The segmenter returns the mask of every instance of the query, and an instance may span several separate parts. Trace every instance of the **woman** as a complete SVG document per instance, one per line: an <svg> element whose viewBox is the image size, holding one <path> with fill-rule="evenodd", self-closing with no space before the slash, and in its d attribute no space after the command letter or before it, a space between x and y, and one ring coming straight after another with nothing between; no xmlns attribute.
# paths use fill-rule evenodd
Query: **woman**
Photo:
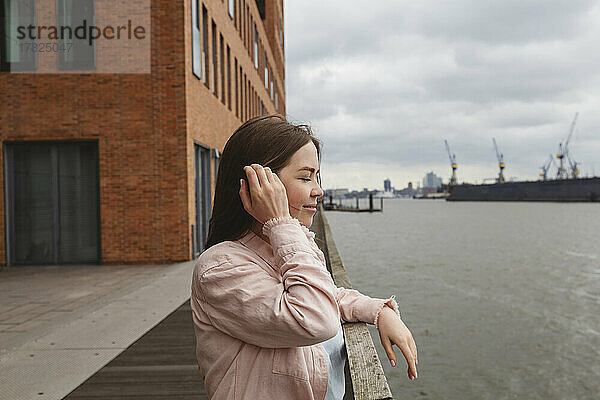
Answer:
<svg viewBox="0 0 600 400"><path fill-rule="evenodd" d="M222 154L217 178L213 210L206 247L196 264L193 276L191 304L196 338L196 354L209 399L342 399L344 395L344 365L346 361L341 323L361 321L377 325L383 346L394 367L396 359L392 344L398 345L407 361L409 379L416 378L417 349L412 335L401 320L394 296L384 300L368 297L355 290L336 287L325 265L324 256L315 243L313 233L309 231L318 200L323 194L319 184L320 145L307 126L290 124L281 116L266 116L249 120L237 129L228 141Z"/></svg>

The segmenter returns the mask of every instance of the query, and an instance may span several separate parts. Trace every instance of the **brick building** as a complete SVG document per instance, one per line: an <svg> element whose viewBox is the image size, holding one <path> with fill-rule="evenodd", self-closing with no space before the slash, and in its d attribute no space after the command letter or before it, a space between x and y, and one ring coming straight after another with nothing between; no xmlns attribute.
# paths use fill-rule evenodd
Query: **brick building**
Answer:
<svg viewBox="0 0 600 400"><path fill-rule="evenodd" d="M125 3L132 9L117 12L104 1L84 0L4 0L0 2L0 40L0 162L0 233L0 265L87 263L165 263L189 260L200 254L206 237L219 155L230 134L246 119L262 114L277 113L285 115L285 62L283 40L283 0L134 0ZM83 21L93 21L105 36L96 41L73 38L72 53L60 52L61 45L68 44L64 35L44 52L30 52L15 38L21 26L77 25ZM107 20L125 16L139 23L140 42L131 37L116 44L115 27L106 25ZM47 31L38 31L37 42L51 41Z"/></svg>

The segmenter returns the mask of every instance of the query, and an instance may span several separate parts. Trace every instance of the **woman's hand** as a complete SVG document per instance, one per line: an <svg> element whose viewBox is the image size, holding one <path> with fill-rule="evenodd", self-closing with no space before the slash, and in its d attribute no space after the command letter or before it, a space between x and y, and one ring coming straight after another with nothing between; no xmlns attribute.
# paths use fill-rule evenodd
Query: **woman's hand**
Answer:
<svg viewBox="0 0 600 400"><path fill-rule="evenodd" d="M260 164L253 164L250 166L245 166L244 170L247 176L248 181L241 179L239 192L244 207L246 211L262 224L273 218L290 216L287 195L285 187L277 175L268 167L263 168Z"/></svg>
<svg viewBox="0 0 600 400"><path fill-rule="evenodd" d="M378 328L381 342L392 365L395 367L397 362L395 353L392 346L395 344L399 347L407 362L408 368L408 376L411 380L417 378L417 367L418 361L416 344L411 333L394 310L386 306L382 309L378 318Z"/></svg>

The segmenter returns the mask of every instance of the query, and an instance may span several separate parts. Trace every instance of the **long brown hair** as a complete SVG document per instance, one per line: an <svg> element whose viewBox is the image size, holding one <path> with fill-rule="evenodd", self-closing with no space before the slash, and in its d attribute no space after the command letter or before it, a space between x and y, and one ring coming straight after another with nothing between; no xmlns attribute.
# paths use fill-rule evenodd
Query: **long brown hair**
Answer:
<svg viewBox="0 0 600 400"><path fill-rule="evenodd" d="M256 162L264 167L270 167L273 172L278 172L287 165L293 154L306 144L312 141L316 148L320 163L320 141L312 135L312 131L308 125L290 123L282 115L268 115L254 118L247 121L238 128L227 141L221 156L217 175L213 208L209 224L209 230L205 250L223 241L240 239L251 227L255 219L244 209L239 193L240 179L247 179L243 167Z"/></svg>

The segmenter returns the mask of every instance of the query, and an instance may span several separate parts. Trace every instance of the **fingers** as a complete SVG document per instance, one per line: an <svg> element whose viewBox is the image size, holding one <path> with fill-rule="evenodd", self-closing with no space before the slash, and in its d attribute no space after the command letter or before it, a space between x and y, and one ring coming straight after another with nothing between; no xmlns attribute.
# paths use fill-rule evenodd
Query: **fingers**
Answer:
<svg viewBox="0 0 600 400"><path fill-rule="evenodd" d="M248 188L251 194L253 193L257 193L259 191L260 187L259 178L256 171L253 167L249 166L244 167L244 169L248 178L248 182L249 186Z"/></svg>
<svg viewBox="0 0 600 400"><path fill-rule="evenodd" d="M396 356L391 342L387 337L382 343L383 346L387 356L390 361L390 364L394 367L396 366L397 362Z"/></svg>
<svg viewBox="0 0 600 400"><path fill-rule="evenodd" d="M408 365L408 376L411 380L417 378L417 372L415 358L407 342L403 342L398 345L404 356Z"/></svg>
<svg viewBox="0 0 600 400"><path fill-rule="evenodd" d="M258 164L252 164L251 166L255 171L257 175L261 188L266 186L269 181L266 175L265 169L260 165Z"/></svg>
<svg viewBox="0 0 600 400"><path fill-rule="evenodd" d="M411 338L410 342L409 340L409 345L411 349L411 351L413 355L415 360L415 364L418 365L418 357L416 344L413 338Z"/></svg>
<svg viewBox="0 0 600 400"><path fill-rule="evenodd" d="M275 175L271 170L269 167L264 167L264 171L266 176L269 183L273 185L277 182L276 181L274 177Z"/></svg>
<svg viewBox="0 0 600 400"><path fill-rule="evenodd" d="M286 190L285 186L279 177L276 173L273 173L272 176L274 178L274 182L281 186L279 187L284 191L282 192L287 193Z"/></svg>
<svg viewBox="0 0 600 400"><path fill-rule="evenodd" d="M252 208L252 206L250 196L248 190L246 181L244 179L240 179L240 188L239 192L242 203L245 209L246 209L249 213Z"/></svg>

